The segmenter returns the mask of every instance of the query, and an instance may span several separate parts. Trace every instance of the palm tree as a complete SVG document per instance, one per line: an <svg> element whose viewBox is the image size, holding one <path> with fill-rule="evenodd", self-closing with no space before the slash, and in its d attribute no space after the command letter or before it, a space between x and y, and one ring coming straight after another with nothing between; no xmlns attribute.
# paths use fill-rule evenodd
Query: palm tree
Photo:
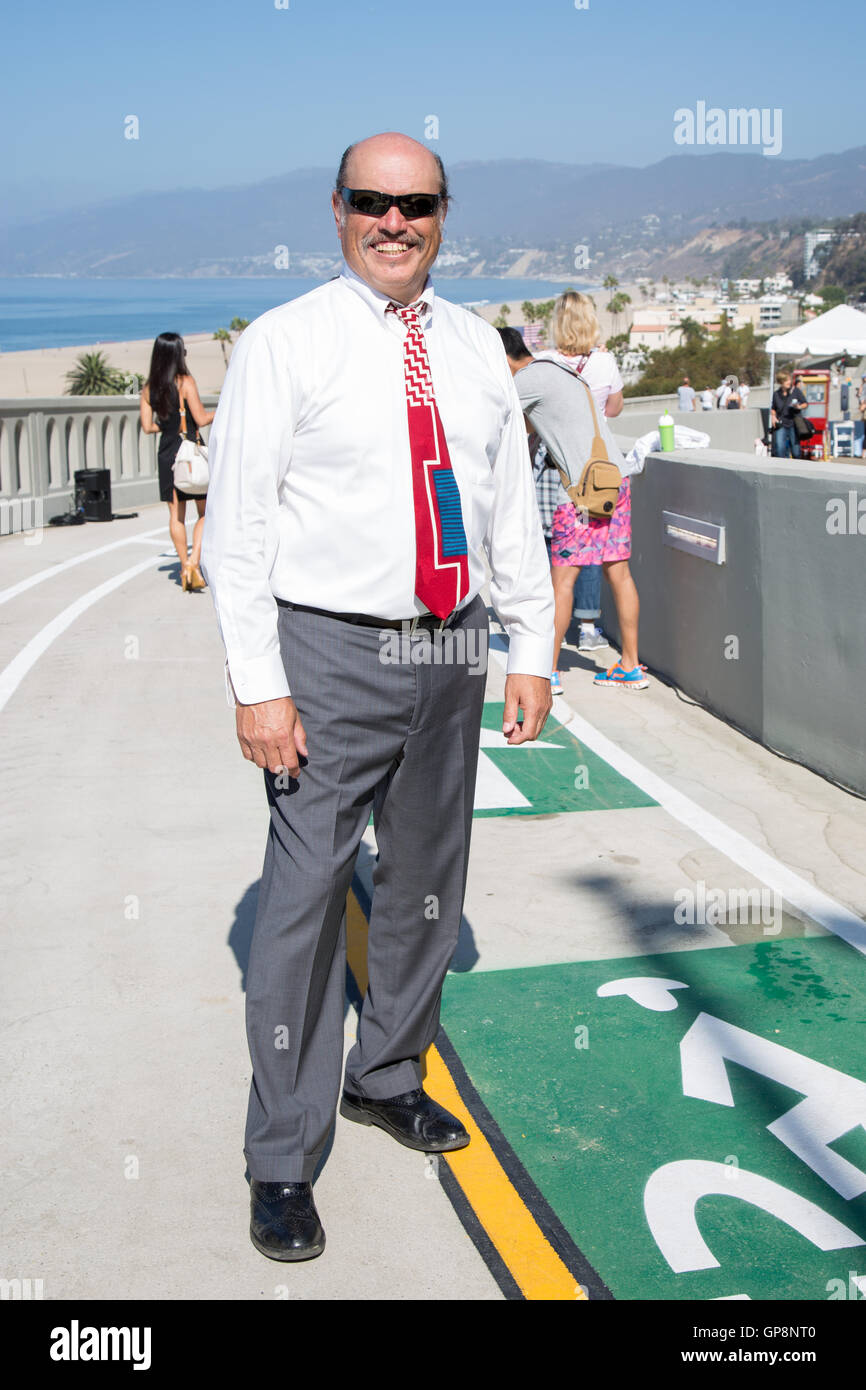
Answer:
<svg viewBox="0 0 866 1390"><path fill-rule="evenodd" d="M549 338L550 328L550 323L556 302L553 298L549 300L540 302L536 307L535 313L536 321L540 323L545 340Z"/></svg>
<svg viewBox="0 0 866 1390"><path fill-rule="evenodd" d="M110 366L104 354L100 351L82 353L77 359L74 369L66 374L66 378L69 383L66 393L75 396L118 395L123 393L126 385L125 375Z"/></svg>
<svg viewBox="0 0 866 1390"><path fill-rule="evenodd" d="M226 351L226 344L232 342L231 335L229 331L223 328L214 331L213 338L219 342L221 347L225 368L228 364L228 359Z"/></svg>
<svg viewBox="0 0 866 1390"><path fill-rule="evenodd" d="M682 343L689 347L698 347L704 342L705 331L702 325L690 316L685 316L674 331L679 331Z"/></svg>
<svg viewBox="0 0 866 1390"><path fill-rule="evenodd" d="M230 331L240 335L249 324L250 320L239 317L232 318L230 325Z"/></svg>
<svg viewBox="0 0 866 1390"><path fill-rule="evenodd" d="M525 323L530 324L534 323L536 319L536 307L532 302L527 300L522 303L521 310Z"/></svg>
<svg viewBox="0 0 866 1390"><path fill-rule="evenodd" d="M614 294L606 306L608 311L612 314L615 328L620 315L628 304L632 303L630 295L620 291Z"/></svg>
<svg viewBox="0 0 866 1390"><path fill-rule="evenodd" d="M608 289L615 290L619 284L618 278L612 274L608 274L603 281L603 288Z"/></svg>
<svg viewBox="0 0 866 1390"><path fill-rule="evenodd" d="M509 327L508 318L511 312L509 304L503 304L500 309L500 313L493 322L493 326L497 328L502 328Z"/></svg>

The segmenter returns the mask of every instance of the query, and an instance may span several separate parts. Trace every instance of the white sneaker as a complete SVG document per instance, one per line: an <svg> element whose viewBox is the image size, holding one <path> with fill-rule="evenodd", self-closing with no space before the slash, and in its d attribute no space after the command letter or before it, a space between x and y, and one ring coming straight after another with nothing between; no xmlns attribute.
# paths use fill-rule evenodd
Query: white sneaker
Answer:
<svg viewBox="0 0 866 1390"><path fill-rule="evenodd" d="M586 631L581 629L578 642L578 651L591 651L603 649L609 647L609 642L602 632L596 626L590 631Z"/></svg>

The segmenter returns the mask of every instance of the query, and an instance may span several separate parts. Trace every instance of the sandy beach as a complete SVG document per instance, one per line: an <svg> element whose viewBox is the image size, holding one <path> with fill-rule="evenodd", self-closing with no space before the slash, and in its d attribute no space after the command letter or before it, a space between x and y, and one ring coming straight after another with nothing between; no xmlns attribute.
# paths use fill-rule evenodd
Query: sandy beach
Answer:
<svg viewBox="0 0 866 1390"><path fill-rule="evenodd" d="M0 354L0 398L55 398L67 394L66 373L71 370L81 353L99 350L103 352L111 367L147 376L153 339L136 341L105 343L21 351ZM225 373L225 364L220 344L208 333L184 335L189 366L202 395L213 395L220 391ZM231 347L226 343L227 354L230 358Z"/></svg>
<svg viewBox="0 0 866 1390"><path fill-rule="evenodd" d="M153 339L135 341L100 343L66 347L16 351L0 354L0 399L39 398L54 398L65 395L67 390L66 376L82 353L97 350L104 353L111 367L147 375ZM226 366L220 344L208 333L184 335L189 366L202 396L218 394L222 387ZM598 308L603 340L614 331L612 317L602 308L610 292L597 288L593 293ZM521 311L522 299L507 300L510 307L509 324L518 327L524 321ZM490 323L499 316L502 305L494 302L478 307L477 312ZM622 314L617 331L623 331L632 315ZM632 295L632 310L637 300L633 287L620 286ZM226 344L227 357L231 356L231 345ZM546 301L534 298L532 304ZM448 299L447 286L442 297Z"/></svg>

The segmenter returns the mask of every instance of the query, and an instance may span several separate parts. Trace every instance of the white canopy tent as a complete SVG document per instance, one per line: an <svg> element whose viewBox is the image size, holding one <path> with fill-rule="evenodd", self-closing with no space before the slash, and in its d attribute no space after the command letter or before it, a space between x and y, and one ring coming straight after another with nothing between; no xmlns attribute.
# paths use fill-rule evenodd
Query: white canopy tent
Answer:
<svg viewBox="0 0 866 1390"><path fill-rule="evenodd" d="M770 370L771 391L774 378L774 365L776 353L792 356L808 355L820 357L841 356L861 357L866 355L866 314L847 305L839 305L825 313L803 323L784 335L772 335L765 341L764 348L771 355Z"/></svg>

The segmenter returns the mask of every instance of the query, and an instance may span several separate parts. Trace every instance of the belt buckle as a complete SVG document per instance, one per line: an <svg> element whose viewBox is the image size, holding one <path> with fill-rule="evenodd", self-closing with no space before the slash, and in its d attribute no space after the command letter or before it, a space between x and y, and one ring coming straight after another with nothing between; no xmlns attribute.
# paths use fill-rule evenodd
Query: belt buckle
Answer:
<svg viewBox="0 0 866 1390"><path fill-rule="evenodd" d="M422 617L435 616L431 613L427 614L417 614L410 620L408 620L408 633L411 637L417 631ZM422 630L433 632L441 632L445 630L447 624L454 615L454 610L444 618L438 620L437 626L423 629Z"/></svg>

